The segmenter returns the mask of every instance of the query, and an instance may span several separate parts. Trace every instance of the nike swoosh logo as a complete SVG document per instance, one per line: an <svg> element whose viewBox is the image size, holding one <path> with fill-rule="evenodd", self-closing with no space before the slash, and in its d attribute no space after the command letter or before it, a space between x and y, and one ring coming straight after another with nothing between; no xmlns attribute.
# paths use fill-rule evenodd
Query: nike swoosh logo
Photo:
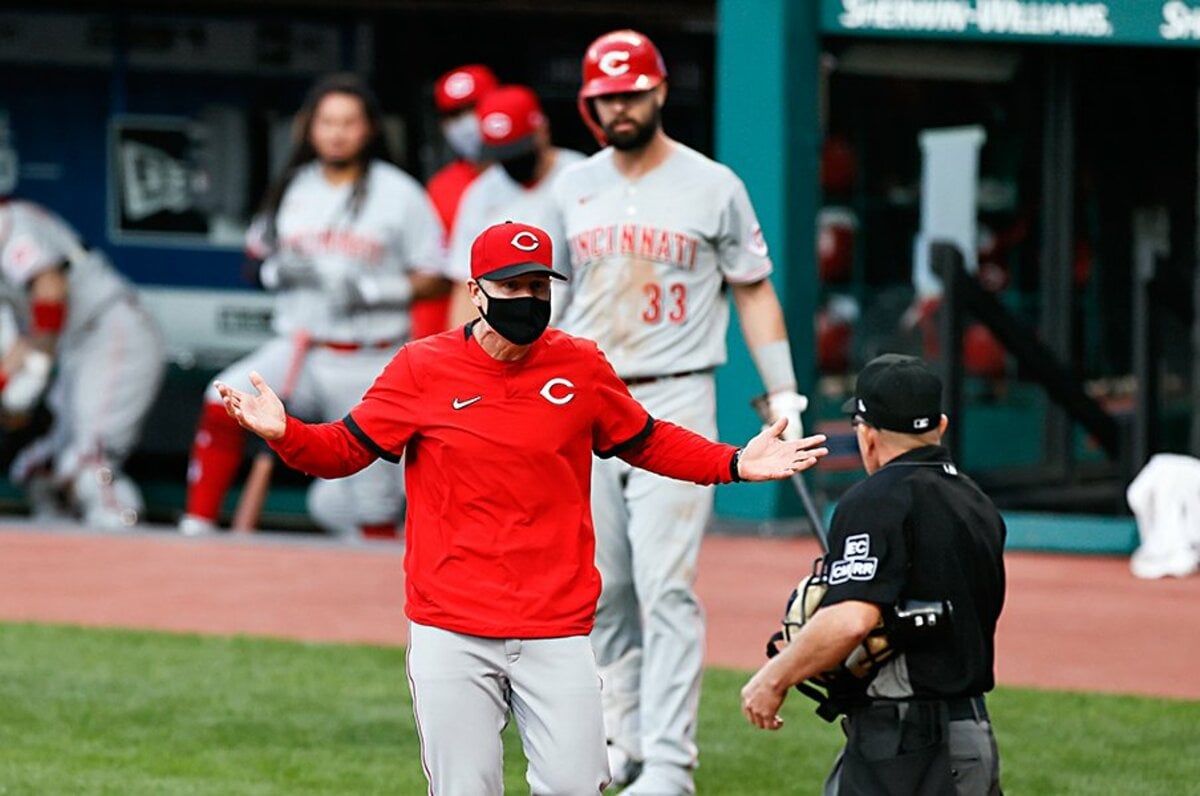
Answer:
<svg viewBox="0 0 1200 796"><path fill-rule="evenodd" d="M456 411L476 403L482 399L482 394L466 400L461 400L457 398L453 399L452 406Z"/></svg>
<svg viewBox="0 0 1200 796"><path fill-rule="evenodd" d="M578 197L578 204L583 205L589 202L593 197L593 195L587 195L589 196Z"/></svg>

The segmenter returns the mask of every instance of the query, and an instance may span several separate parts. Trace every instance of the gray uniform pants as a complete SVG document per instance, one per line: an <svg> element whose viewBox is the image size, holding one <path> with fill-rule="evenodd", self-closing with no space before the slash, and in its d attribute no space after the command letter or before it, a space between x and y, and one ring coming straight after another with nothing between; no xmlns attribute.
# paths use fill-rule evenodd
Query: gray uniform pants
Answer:
<svg viewBox="0 0 1200 796"><path fill-rule="evenodd" d="M58 341L59 368L46 400L56 416L50 434L55 452L55 475L62 480L70 480L81 467L98 459L108 466L118 469L138 442L144 420L157 397L165 369L164 344L161 333L142 307L132 297L119 297L90 323Z"/></svg>
<svg viewBox="0 0 1200 796"><path fill-rule="evenodd" d="M424 769L429 782L429 793L439 796L497 796L503 793L503 750L500 735L511 713L515 717L528 763L526 779L534 796L593 796L603 790L609 780L600 703L600 680L587 638L581 636L543 639L493 639L457 633L413 622L410 626L407 668Z"/></svg>
<svg viewBox="0 0 1200 796"><path fill-rule="evenodd" d="M694 588L700 544L713 509L713 489L652 474L615 458L595 460L592 481L592 506L596 537L596 561L603 583L592 640L602 676L606 733L610 743L621 747L631 758L644 760L647 768L666 767L688 780L697 759L695 732L706 625ZM655 418L674 422L712 439L715 435L715 391L712 375L694 375L635 386L631 391Z"/></svg>

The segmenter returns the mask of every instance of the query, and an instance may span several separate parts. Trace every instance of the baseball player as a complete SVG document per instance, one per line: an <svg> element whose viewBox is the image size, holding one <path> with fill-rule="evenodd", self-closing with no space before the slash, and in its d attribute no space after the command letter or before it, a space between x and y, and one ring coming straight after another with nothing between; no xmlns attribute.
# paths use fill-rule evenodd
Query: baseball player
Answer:
<svg viewBox="0 0 1200 796"><path fill-rule="evenodd" d="M476 105L476 116L482 139L484 156L495 161L464 193L455 229L450 239L447 276L455 282L451 316L452 326L464 323L476 314L467 292L470 248L475 236L489 225L509 219L518 219L544 227L553 222L555 212L549 187L565 168L584 159L581 153L551 145L549 126L536 93L526 86L506 85L492 90ZM560 269L566 265L565 253L560 249L555 253Z"/></svg>
<svg viewBox="0 0 1200 796"><path fill-rule="evenodd" d="M352 75L333 75L316 84L299 115L293 152L280 178L273 184L247 237L247 252L261 285L277 292L273 322L277 337L224 371L218 379L248 387L244 374L254 369L280 385L293 412L316 419L339 419L358 400L409 333L408 305L412 297L444 290L441 232L435 214L419 184L387 161L377 101L361 81ZM314 483L308 495L309 512L320 526L336 535L395 539L403 497L400 472L395 466L382 461L343 481ZM224 410L215 386L208 387L189 466L187 508L179 529L189 535L214 529L223 499L241 463L245 435Z"/></svg>
<svg viewBox="0 0 1200 796"><path fill-rule="evenodd" d="M463 194L489 164L482 150L482 141L474 110L480 98L499 84L491 69L481 64L468 64L453 69L440 76L434 86L434 97L443 136L456 157L429 178L426 188L448 239L452 234ZM416 339L445 330L448 326L450 295L414 301L412 308L412 338Z"/></svg>
<svg viewBox="0 0 1200 796"><path fill-rule="evenodd" d="M408 488L405 609L410 621L408 672L429 792L447 796L489 796L503 792L501 732L511 711L519 727L528 763L526 778L533 794L596 795L608 782L599 680L588 638L600 590L588 498L593 452L697 484L778 478L809 468L824 453L819 436L786 443L775 437L787 421L781 421L737 450L653 417L634 399L593 342L549 329L551 279L564 277L553 269L552 242L545 230L518 222L489 226L474 242L471 255L470 295L481 316L469 325L411 343L398 352L361 401L340 422L310 426L286 415L280 401L260 377L251 375L256 395L218 385L228 411L245 427L261 435L291 465L322 477L344 477L379 457L395 461L404 454Z"/></svg>
<svg viewBox="0 0 1200 796"><path fill-rule="evenodd" d="M121 468L139 438L142 423L156 398L165 368L163 335L149 314L139 305L134 288L115 271L102 252L86 247L64 220L30 201L0 201L0 269L4 291L16 309L16 333L0 361L0 404L7 425L32 412L43 395L54 418L48 433L17 453L9 477L29 493L35 514L54 514L59 504L91 526L114 530L136 524L143 509L141 492Z"/></svg>
<svg viewBox="0 0 1200 796"><path fill-rule="evenodd" d="M654 414L711 438L716 435L714 369L726 360L727 292L737 308L743 335L765 386L773 418L787 418L789 437L801 435L800 415L807 403L797 387L780 304L768 278L773 265L744 185L730 169L667 137L659 119L667 95L666 70L658 50L646 36L624 29L601 36L585 52L579 107L584 120L605 148L582 163L567 169L555 183L555 199L573 273L571 297L562 317L562 329L596 341L635 397ZM593 640L605 683L604 697L611 767L617 784L634 778L629 794L692 793L697 751L694 739L704 641L704 622L693 586L700 541L711 514L713 492L630 469L622 460L597 462L592 478L598 566L604 581Z"/></svg>
<svg viewBox="0 0 1200 796"><path fill-rule="evenodd" d="M967 796L1000 795L998 754L983 694L994 687L994 636L1005 595L1004 522L989 498L957 468L940 442L949 422L941 410L942 382L923 362L913 357L888 354L873 359L859 375L854 394L843 409L851 416L868 479L844 494L834 515L821 577L827 587L818 609L783 650L759 671L742 690L744 714L758 728L774 730L783 726L778 711L791 686L835 670L882 625L897 651L868 678L839 677L828 687L834 708L845 715L846 745L825 785L827 796L958 793ZM904 615L915 606L940 605L942 621L906 626Z"/></svg>

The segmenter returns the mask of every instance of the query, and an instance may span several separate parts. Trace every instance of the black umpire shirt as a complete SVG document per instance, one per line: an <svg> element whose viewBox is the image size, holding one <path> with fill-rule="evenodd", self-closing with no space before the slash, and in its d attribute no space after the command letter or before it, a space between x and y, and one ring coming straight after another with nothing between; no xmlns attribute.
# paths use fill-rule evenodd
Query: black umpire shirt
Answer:
<svg viewBox="0 0 1200 796"><path fill-rule="evenodd" d="M1005 573L1002 555L1006 530L997 509L975 483L958 471L943 446L924 446L897 457L844 495L834 514L825 564L830 582L822 607L851 599L877 604L886 615L900 600L949 600L953 609L952 632L913 646L883 665L870 694L881 698L978 696L992 689L994 682L994 633L1005 595ZM862 693L835 695L853 700Z"/></svg>

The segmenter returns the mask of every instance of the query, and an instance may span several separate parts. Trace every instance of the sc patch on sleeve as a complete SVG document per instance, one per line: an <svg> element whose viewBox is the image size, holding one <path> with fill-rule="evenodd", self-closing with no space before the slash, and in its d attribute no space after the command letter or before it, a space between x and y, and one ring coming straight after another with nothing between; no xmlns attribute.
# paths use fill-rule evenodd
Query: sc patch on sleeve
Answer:
<svg viewBox="0 0 1200 796"><path fill-rule="evenodd" d="M851 580L858 581L871 581L875 576L878 566L878 558L870 556L870 538L867 533L846 537L842 559L832 562L830 567L828 581L830 585L837 585Z"/></svg>

